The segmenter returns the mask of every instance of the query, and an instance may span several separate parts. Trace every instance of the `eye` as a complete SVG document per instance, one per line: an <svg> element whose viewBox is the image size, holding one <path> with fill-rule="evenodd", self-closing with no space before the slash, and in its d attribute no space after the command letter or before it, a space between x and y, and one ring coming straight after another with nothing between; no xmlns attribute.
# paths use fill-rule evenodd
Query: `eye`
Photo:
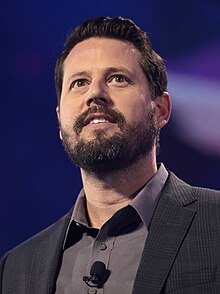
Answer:
<svg viewBox="0 0 220 294"><path fill-rule="evenodd" d="M70 89L75 88L80 88L85 86L86 84L86 80L84 79L79 79L77 80L72 82L70 88Z"/></svg>
<svg viewBox="0 0 220 294"><path fill-rule="evenodd" d="M128 81L128 78L122 75L117 75L113 76L110 80L111 82L120 83L128 83L129 79Z"/></svg>

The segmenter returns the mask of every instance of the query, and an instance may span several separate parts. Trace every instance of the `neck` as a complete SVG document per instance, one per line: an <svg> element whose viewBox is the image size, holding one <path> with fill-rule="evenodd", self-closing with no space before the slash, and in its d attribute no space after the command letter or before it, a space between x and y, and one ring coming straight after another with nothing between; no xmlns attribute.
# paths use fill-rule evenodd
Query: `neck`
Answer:
<svg viewBox="0 0 220 294"><path fill-rule="evenodd" d="M98 175L94 173L89 173L83 170L81 170L83 185L87 201L87 209L89 221L92 227L100 228L116 211L125 206L134 198L143 185L151 179L156 172L157 169L156 164L156 157L147 157L140 159L140 160L128 168L124 170L115 171L110 173L103 173Z"/></svg>

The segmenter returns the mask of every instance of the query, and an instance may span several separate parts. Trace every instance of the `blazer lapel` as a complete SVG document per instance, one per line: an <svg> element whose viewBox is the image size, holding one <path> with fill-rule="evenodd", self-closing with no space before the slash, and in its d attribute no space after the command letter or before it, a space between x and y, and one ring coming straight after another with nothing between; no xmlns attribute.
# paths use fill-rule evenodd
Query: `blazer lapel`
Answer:
<svg viewBox="0 0 220 294"><path fill-rule="evenodd" d="M171 174L159 201L152 220L139 267L136 277L132 294L158 294L162 289L183 240L195 214L195 210L194 210L185 206L197 200L192 194L190 186L184 183Z"/></svg>
<svg viewBox="0 0 220 294"><path fill-rule="evenodd" d="M59 272L62 256L62 248L66 232L67 227L69 223L71 213L63 217L59 222L52 226L49 230L47 229L45 236L43 234L42 237L41 246L36 246L39 249L34 251L32 262L33 266L30 272L30 288L28 293L35 294L43 293L44 294L53 294L55 290L57 276Z"/></svg>

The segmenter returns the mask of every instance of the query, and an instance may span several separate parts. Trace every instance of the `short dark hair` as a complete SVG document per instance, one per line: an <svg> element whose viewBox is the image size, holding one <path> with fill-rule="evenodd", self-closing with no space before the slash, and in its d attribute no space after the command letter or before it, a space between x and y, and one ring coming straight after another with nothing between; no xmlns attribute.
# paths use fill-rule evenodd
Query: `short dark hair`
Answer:
<svg viewBox="0 0 220 294"><path fill-rule="evenodd" d="M84 40L94 37L116 39L129 42L137 48L141 54L140 65L148 80L151 93L153 99L158 96L162 95L163 92L167 90L167 79L166 68L163 59L152 49L150 39L146 32L142 31L132 20L119 17L112 18L104 16L91 19L84 22L73 30L68 37L64 45L64 49L60 56L57 60L55 68L55 82L58 104L59 106L62 89L63 77L63 64L68 55L73 48L76 45Z"/></svg>

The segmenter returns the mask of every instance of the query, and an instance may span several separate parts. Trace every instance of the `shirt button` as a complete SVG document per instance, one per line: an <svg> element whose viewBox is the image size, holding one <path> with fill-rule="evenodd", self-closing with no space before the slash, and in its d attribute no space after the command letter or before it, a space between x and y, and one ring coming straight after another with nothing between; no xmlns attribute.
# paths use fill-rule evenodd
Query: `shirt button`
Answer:
<svg viewBox="0 0 220 294"><path fill-rule="evenodd" d="M88 291L89 294L96 294L97 292L97 290L93 288L89 288Z"/></svg>
<svg viewBox="0 0 220 294"><path fill-rule="evenodd" d="M101 243L99 247L99 249L103 251L107 249L107 245L105 243Z"/></svg>

